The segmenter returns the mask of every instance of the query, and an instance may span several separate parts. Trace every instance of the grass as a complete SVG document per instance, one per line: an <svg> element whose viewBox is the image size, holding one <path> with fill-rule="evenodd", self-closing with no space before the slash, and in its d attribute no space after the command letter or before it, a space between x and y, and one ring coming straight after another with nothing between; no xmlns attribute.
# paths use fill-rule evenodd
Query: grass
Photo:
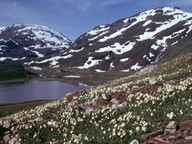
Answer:
<svg viewBox="0 0 192 144"><path fill-rule="evenodd" d="M173 120L179 122L192 119L192 72L192 53L187 53L168 62L154 67L153 69L135 73L136 74L130 76L119 78L91 89L85 93L74 96L70 102L66 98L71 96L69 95L65 98L38 106L9 115L0 119L0 125L5 119L12 118L18 122L11 128L18 132L12 136L17 138L22 143L33 143L37 144L44 143L60 143L75 144L84 143L101 144L105 143L116 144L122 144L131 142L134 138L140 140L142 134L165 128L168 123ZM110 102L107 102L100 97L103 95L111 95L112 99ZM29 122L29 119L33 121L37 118L42 118L42 122Z"/></svg>

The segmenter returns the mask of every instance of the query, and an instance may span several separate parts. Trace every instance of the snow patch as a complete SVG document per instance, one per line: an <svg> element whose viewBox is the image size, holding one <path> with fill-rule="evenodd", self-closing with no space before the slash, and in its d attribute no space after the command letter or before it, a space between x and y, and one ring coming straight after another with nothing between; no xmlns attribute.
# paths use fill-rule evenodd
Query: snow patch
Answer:
<svg viewBox="0 0 192 144"><path fill-rule="evenodd" d="M0 61L3 61L7 59L7 57L0 57Z"/></svg>
<svg viewBox="0 0 192 144"><path fill-rule="evenodd" d="M74 53L82 51L84 48L83 46L82 48L77 50L72 49L68 52L70 53Z"/></svg>
<svg viewBox="0 0 192 144"><path fill-rule="evenodd" d="M63 77L72 78L80 78L80 76L76 75L67 75L69 76L65 76Z"/></svg>
<svg viewBox="0 0 192 144"><path fill-rule="evenodd" d="M113 62L111 62L110 65L111 68L114 68L115 67Z"/></svg>
<svg viewBox="0 0 192 144"><path fill-rule="evenodd" d="M33 35L33 36L29 38L38 39L42 41L47 43L47 45L45 46L36 45L38 46L32 46L30 47L39 48L44 48L48 47L55 48L64 47L68 48L69 46L70 41L64 36L60 33L56 31L45 26L39 25L34 25L36 24L32 25L23 25L26 26L22 29L16 30L20 33L23 33L25 35L27 34L26 31L31 31ZM13 26L22 26L19 24L15 25ZM54 45L51 44L54 43Z"/></svg>
<svg viewBox="0 0 192 144"><path fill-rule="evenodd" d="M109 60L110 58L109 54L106 58L105 56L105 60Z"/></svg>
<svg viewBox="0 0 192 144"><path fill-rule="evenodd" d="M129 72L131 70L129 69L125 70L121 70L120 72Z"/></svg>
<svg viewBox="0 0 192 144"><path fill-rule="evenodd" d="M83 69L87 69L94 66L99 64L100 61L103 61L101 60L93 60L93 57L89 57L87 61L85 62L83 66L79 66L76 68Z"/></svg>
<svg viewBox="0 0 192 144"><path fill-rule="evenodd" d="M16 61L26 59L26 57L19 58L7 57L2 57L1 56L0 61L4 61L8 59L11 60Z"/></svg>
<svg viewBox="0 0 192 144"><path fill-rule="evenodd" d="M44 57L45 56L37 51L31 50L29 48L25 47L24 46L24 50L28 50L34 53L40 58L40 57Z"/></svg>
<svg viewBox="0 0 192 144"><path fill-rule="evenodd" d="M54 66L58 64L58 61L54 60L49 64L52 66Z"/></svg>
<svg viewBox="0 0 192 144"><path fill-rule="evenodd" d="M146 26L152 22L152 20L150 20L146 21L143 25L144 26Z"/></svg>
<svg viewBox="0 0 192 144"><path fill-rule="evenodd" d="M150 52L149 55L149 57L153 57L155 55Z"/></svg>
<svg viewBox="0 0 192 144"><path fill-rule="evenodd" d="M101 72L102 73L103 72L107 72L99 69L95 69L96 72Z"/></svg>
<svg viewBox="0 0 192 144"><path fill-rule="evenodd" d="M187 34L192 31L192 19L190 20L188 20L187 23L184 24L184 26L188 26L189 28L187 32L186 31Z"/></svg>
<svg viewBox="0 0 192 144"><path fill-rule="evenodd" d="M88 39L88 41L92 41L102 36L107 33L109 32L107 31L105 31L99 34L95 37Z"/></svg>
<svg viewBox="0 0 192 144"><path fill-rule="evenodd" d="M36 66L32 66L29 68L40 71L43 69L41 68Z"/></svg>
<svg viewBox="0 0 192 144"><path fill-rule="evenodd" d="M96 52L101 53L99 52L104 52L111 51L115 54L120 55L131 50L136 43L134 42L127 42L126 44L122 44L122 46L120 43L116 42L116 43L110 46L109 46L102 48L99 49L94 52Z"/></svg>
<svg viewBox="0 0 192 144"><path fill-rule="evenodd" d="M178 41L177 41L173 43L170 45L172 46L178 43Z"/></svg>
<svg viewBox="0 0 192 144"><path fill-rule="evenodd" d="M95 29L88 32L87 32L86 36L89 35L97 35L97 34L107 30L111 27L107 26L109 27L105 27L105 25L101 25L100 27L95 28Z"/></svg>
<svg viewBox="0 0 192 144"><path fill-rule="evenodd" d="M121 61L119 62L123 62L128 61L129 58L124 58L119 60Z"/></svg>
<svg viewBox="0 0 192 144"><path fill-rule="evenodd" d="M24 63L30 65L34 63L39 64L50 62L50 66L55 66L58 62L59 59L67 59L73 56L74 55L69 54L65 56L59 56L51 57L51 58L40 61L35 61L37 62L32 61L28 63Z"/></svg>
<svg viewBox="0 0 192 144"><path fill-rule="evenodd" d="M130 67L130 69L135 70L135 71L142 68L142 66L139 66L137 62L136 64Z"/></svg>
<svg viewBox="0 0 192 144"><path fill-rule="evenodd" d="M179 11L174 12L176 11L172 11L174 15L173 14L174 18L173 19L168 21L164 23L158 27L157 27L155 31L149 32L145 31L143 34L136 36L138 37L137 41L143 41L149 39L149 37L153 39L155 38L155 35L164 30L168 29L172 27L178 23L182 21L184 21L190 18L191 16L192 18L192 13L190 16L189 14L184 16L183 15L184 13L183 12L179 10L180 13L175 13ZM167 10L168 12L168 8L165 8L164 11L165 11ZM168 13L166 14L169 15L172 13L170 12ZM169 9L170 11L170 8Z"/></svg>
<svg viewBox="0 0 192 144"><path fill-rule="evenodd" d="M167 48L167 43L165 42L169 39L172 39L178 36L183 32L185 31L185 29L181 29L183 30L180 30L176 32L175 31L172 35L166 36L164 36L163 39L160 39L156 41L156 44L154 44L150 47L155 50L156 50L160 47L162 46L163 48Z"/></svg>

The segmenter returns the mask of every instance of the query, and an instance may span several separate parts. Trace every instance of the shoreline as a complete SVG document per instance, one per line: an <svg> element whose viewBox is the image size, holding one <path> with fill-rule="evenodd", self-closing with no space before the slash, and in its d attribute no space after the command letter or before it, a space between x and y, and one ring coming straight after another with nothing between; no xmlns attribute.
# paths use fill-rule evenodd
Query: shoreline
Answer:
<svg viewBox="0 0 192 144"><path fill-rule="evenodd" d="M23 83L27 81L33 80L37 80L40 78L37 77L35 78L30 78L16 79L4 80L0 80L0 85L6 84L19 83Z"/></svg>
<svg viewBox="0 0 192 144"><path fill-rule="evenodd" d="M25 110L30 109L37 106L54 101L52 100L35 100L33 101L27 101L15 103L12 103L0 104L0 118L5 117L12 114L16 113L22 110Z"/></svg>

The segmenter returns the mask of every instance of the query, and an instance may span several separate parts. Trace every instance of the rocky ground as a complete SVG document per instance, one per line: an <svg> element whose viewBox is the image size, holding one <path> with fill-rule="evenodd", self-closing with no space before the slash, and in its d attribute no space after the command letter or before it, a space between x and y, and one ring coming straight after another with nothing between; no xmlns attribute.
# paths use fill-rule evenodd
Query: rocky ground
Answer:
<svg viewBox="0 0 192 144"><path fill-rule="evenodd" d="M141 140L143 144L191 144L192 142L192 121L190 120L191 121L180 122L182 123L178 124L174 121L172 121L168 124L164 130L159 130L149 134L142 135Z"/></svg>

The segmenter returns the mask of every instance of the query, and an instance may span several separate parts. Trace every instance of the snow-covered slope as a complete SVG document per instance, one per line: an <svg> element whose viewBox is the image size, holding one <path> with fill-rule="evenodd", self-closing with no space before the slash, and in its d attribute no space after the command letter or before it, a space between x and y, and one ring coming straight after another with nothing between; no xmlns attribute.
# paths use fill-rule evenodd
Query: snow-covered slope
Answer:
<svg viewBox="0 0 192 144"><path fill-rule="evenodd" d="M6 27L0 27L0 35L1 33L5 28Z"/></svg>
<svg viewBox="0 0 192 144"><path fill-rule="evenodd" d="M63 35L60 33L52 29L42 25L30 24L31 25L23 24L15 24L7 27L1 28L0 29L0 61L9 60L20 60L28 58L33 58L42 57L50 55L57 53L62 50L69 47L71 43L71 41ZM15 43L16 46L10 45L11 43Z"/></svg>
<svg viewBox="0 0 192 144"><path fill-rule="evenodd" d="M67 48L61 56L42 61L34 62L27 64L29 66L38 66L44 69L52 67L56 69L61 69L70 68L79 69L90 70L98 72L111 71L120 71L125 72L138 70L146 66L154 63L158 61L166 58L167 59L176 56L184 51L188 51L184 47L182 50L182 44L187 42L192 41L192 14L185 12L180 9L176 7L163 7L144 11L133 16L119 20L111 24L101 25L96 27L88 32L85 33L78 38L76 40L68 50ZM41 65L43 62L43 67Z"/></svg>

